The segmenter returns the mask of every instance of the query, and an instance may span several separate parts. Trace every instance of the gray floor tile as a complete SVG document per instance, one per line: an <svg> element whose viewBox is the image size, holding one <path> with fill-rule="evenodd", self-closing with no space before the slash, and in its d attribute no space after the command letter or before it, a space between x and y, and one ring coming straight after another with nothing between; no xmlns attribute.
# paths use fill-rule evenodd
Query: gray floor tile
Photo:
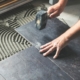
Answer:
<svg viewBox="0 0 80 80"><path fill-rule="evenodd" d="M47 58L45 58L39 53L38 49L37 49L33 46L23 51L19 52L19 53L12 56L12 58L9 58L7 59L11 62L12 61L13 66L10 66L10 64L9 65L5 65L6 62L7 63L10 63L8 62L6 61L8 60L4 60L5 63L4 62L0 67L0 74L2 74L5 78L7 80L27 80L25 79L30 80L72 80L72 78L63 71L57 66L53 63ZM13 61L13 57L15 59L17 59L17 56L20 60L21 61L16 64L13 63L16 63ZM4 66L6 67L3 67Z"/></svg>
<svg viewBox="0 0 80 80"><path fill-rule="evenodd" d="M69 29L69 27L57 19L50 19L52 20L48 20L47 24L45 29L41 30L37 30L35 27L35 23L34 21L17 29L15 30L28 40L36 47L37 43L36 45L36 42L40 44L40 45L43 44L44 44L54 39L60 35L68 29ZM70 42L61 52L61 54L57 60L53 60L52 56L54 55L54 51L53 54L49 56L49 59L57 65L64 71L70 75L73 79L78 80L79 80L80 76L79 77L80 71L79 73L80 67L79 63L80 61L80 48L79 50L80 46L79 44L80 42L80 37L77 38L71 41ZM39 45L37 48L39 49Z"/></svg>

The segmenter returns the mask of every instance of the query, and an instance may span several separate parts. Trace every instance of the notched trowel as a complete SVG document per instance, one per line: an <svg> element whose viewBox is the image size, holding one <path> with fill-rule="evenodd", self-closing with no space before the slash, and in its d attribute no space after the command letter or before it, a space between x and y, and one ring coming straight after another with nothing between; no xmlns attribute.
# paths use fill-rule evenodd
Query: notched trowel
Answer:
<svg viewBox="0 0 80 80"><path fill-rule="evenodd" d="M36 28L40 30L45 28L47 21L48 17L49 19L49 14L48 16L47 11L41 10L38 12L37 12L35 21L36 27Z"/></svg>

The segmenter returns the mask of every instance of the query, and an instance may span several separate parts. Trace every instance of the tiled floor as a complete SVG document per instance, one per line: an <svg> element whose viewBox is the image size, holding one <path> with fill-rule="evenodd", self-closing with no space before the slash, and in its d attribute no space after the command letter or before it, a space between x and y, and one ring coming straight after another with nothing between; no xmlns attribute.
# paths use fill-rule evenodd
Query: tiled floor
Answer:
<svg viewBox="0 0 80 80"><path fill-rule="evenodd" d="M23 57L23 59L19 57L20 55L18 54L19 56L15 57L12 56L12 57L10 57L9 59L0 62L0 69L4 75L5 74L5 76L3 77L3 75L2 74L0 74L0 80L11 80L12 77L12 80L18 80L18 78L19 76L16 76L16 75L19 75L19 71L21 71L22 72L23 71L24 74L26 74L26 71L23 71L24 69L22 69L23 68L23 64L24 64L24 66L25 66L25 63L27 64L28 61L25 61L25 62L24 61L20 63L20 61L22 61L24 59L25 55L24 56L20 56ZM79 20L79 16L80 16L80 4L78 4L76 3L76 4L74 4L76 2L72 0L74 3L71 4L69 4L65 7L64 11L61 14L58 18L61 18L64 19L65 21L70 27L73 25ZM26 80L26 76L28 77L27 75L26 76L25 75L21 76L23 78L19 79L19 80ZM11 68L11 71L10 70L8 67L11 67L11 66L14 67L12 71L12 68ZM13 72L13 74L9 73L9 74L7 74L7 71ZM16 72L14 73L14 71L16 69L18 70L17 74ZM17 63L19 63L18 65L18 67L16 66ZM36 55L33 56L32 54L32 57L35 57ZM9 74L11 74L11 78L10 77ZM14 74L16 76L16 78L13 75ZM74 68L76 65L73 65ZM15 64L15 67L13 66ZM26 69L27 67L24 67ZM29 65L31 65L30 63ZM20 75L22 75L22 73ZM79 1L79 0L76 0ZM30 67L30 66L27 66ZM26 52L25 53L26 54ZM23 54L21 53L23 55ZM34 59L35 60L35 58ZM5 63L5 62L7 62ZM20 66L20 65L22 65ZM38 73L38 74L40 74ZM23 77L24 76L24 78ZM56 77L54 76L54 77ZM4 78L4 77L6 77ZM79 2L78 2L79 3ZM36 51L36 50L35 50ZM16 54L17 55L17 54ZM15 55L14 55L15 56ZM28 58L28 57L27 57ZM26 59L26 58L25 59ZM63 61L62 61L63 62ZM47 70L47 69L46 69ZM35 71L34 71L35 72ZM0 72L1 73L1 72ZM34 75L33 75L34 76ZM42 76L43 76L43 75ZM44 75L45 76L45 75ZM59 75L58 76L59 76ZM74 75L73 75L74 76ZM29 76L30 77L30 76ZM6 78L6 79L5 79ZM29 79L30 80L30 79ZM37 79L36 80L37 80ZM42 80L43 80L43 79Z"/></svg>
<svg viewBox="0 0 80 80"><path fill-rule="evenodd" d="M35 22L31 22L31 23L22 27L20 27L17 29L16 30L17 32L27 39L35 46L38 45L35 43L44 44L50 41L51 41L60 35L64 32L69 28L67 25L65 25L60 21L56 19L49 19L47 23L46 28L42 30L38 30L36 29L34 23L35 25ZM62 58L59 58L55 60L51 57L53 57L52 55L50 56L49 54L48 58L59 67L64 71L70 75L74 80L79 80L80 76L79 78L80 71L79 73L80 68L79 65L80 67L79 61L80 63L80 48L79 50L80 46L79 41L80 41L80 37L78 38L77 38L69 42L69 43L63 50L60 54L61 56L61 54L63 55ZM53 51L53 55L55 54ZM38 49L40 48L38 47L37 47ZM34 35L34 39L33 37Z"/></svg>

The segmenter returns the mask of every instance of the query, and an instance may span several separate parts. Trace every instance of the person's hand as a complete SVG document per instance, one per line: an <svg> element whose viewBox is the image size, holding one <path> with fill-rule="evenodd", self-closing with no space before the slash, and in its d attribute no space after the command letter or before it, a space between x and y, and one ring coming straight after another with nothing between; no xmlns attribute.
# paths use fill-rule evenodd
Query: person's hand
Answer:
<svg viewBox="0 0 80 80"><path fill-rule="evenodd" d="M68 39L64 38L66 37L62 35L61 36L50 42L46 44L41 46L40 49L41 47L40 52L43 53L44 52L43 56L46 56L53 52L55 49L56 51L56 52L53 58L54 58L54 59L58 57L60 52L62 49L63 48L65 47L68 42Z"/></svg>
<svg viewBox="0 0 80 80"><path fill-rule="evenodd" d="M50 18L51 18L59 16L62 11L63 11L64 7L65 6L58 4L60 3L56 3L56 4L49 7L47 11L48 14Z"/></svg>

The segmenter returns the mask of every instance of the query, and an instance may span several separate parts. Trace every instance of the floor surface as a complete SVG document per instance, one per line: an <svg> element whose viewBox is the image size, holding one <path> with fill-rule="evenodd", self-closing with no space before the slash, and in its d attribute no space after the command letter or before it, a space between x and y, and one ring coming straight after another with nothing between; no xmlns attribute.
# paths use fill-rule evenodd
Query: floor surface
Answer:
<svg viewBox="0 0 80 80"><path fill-rule="evenodd" d="M35 21L32 22L28 24L16 29L16 31L20 34L26 39L31 42L33 46L34 45L39 51L41 45L53 40L54 39L63 33L68 29L70 28L65 24L59 20L57 19L50 19L47 21L46 28L42 30L40 30L36 29L35 26ZM52 52L53 53L49 56L48 57L49 59L58 66L61 70L65 72L75 80L79 80L80 78L79 76L80 72L79 73L80 67L79 68L80 64L79 66L80 56L80 46L79 41L80 43L80 37L78 37L70 41L70 43L62 50L58 59L56 60L53 59L53 54L54 56L55 52L56 51ZM33 51L34 53L34 50Z"/></svg>
<svg viewBox="0 0 80 80"><path fill-rule="evenodd" d="M72 59L71 60L71 55L68 59L69 54L68 54L66 58L63 54L63 58L55 61L50 56L49 60L45 58L40 54L37 55L38 51L36 48L40 48L39 47L41 44L34 39L34 43L38 42L37 43L35 47L34 46L30 47L30 45L26 40L22 38L22 36L18 34L18 36L19 40L16 40L14 35L11 39L8 34L10 34L10 32L12 36L13 33L16 35L14 30L11 32L11 31L8 33L9 29L8 28L10 26L8 25L13 23L13 25L9 25L13 28L17 28L15 26L17 25L19 27L21 25L21 26L27 22L31 21L31 18L30 20L25 18L25 20L23 21L19 20L17 21L20 25L16 24L17 23L12 21L17 18L14 16L16 15L10 15L6 17L5 18L5 20L0 17L0 23L2 23L2 19L4 23L6 21L8 23L9 21L9 24L6 24L7 26L7 28L3 28L5 27L0 28L1 32L3 32L2 35L2 37L4 33L5 35L5 37L1 38L2 39L2 43L1 40L0 41L1 44L0 45L3 43L8 43L8 41L5 39L8 39L8 38L5 38L9 36L9 42L11 42L12 42L15 48L17 49L15 51L13 47L12 49L13 49L12 51L10 46L12 46L11 44L7 44L6 51L4 46L3 44L3 50L2 52L6 53L7 49L8 50L7 47L9 47L11 52L13 53L14 51L19 53L15 54L11 54L8 52L7 52L8 54L4 55L0 55L1 60L2 60L4 61L1 61L0 62L0 80L27 80L25 79L30 80L53 80L54 77L54 80L79 80L80 78L78 74L80 74L80 69L79 65L80 57L79 57L80 55L76 55L75 52L79 53L79 49L78 45L75 51L74 50L76 48L72 48L72 51L69 47L67 48L71 51L70 53L73 53ZM75 0L77 1L70 0L64 10L58 18L65 23L69 25L69 27L72 27L80 18L79 19L80 13L80 0ZM80 43L80 40L76 40L76 39L72 41L69 45L71 47L76 45L76 41L78 43ZM17 16L19 16L17 17L22 19L23 13L27 13L25 12L27 11L24 11L19 14L22 16L20 16L16 14ZM23 52L17 52L20 51L23 49L27 48L26 44L24 43L29 44L30 49L29 47L27 51L27 49L22 51ZM33 51L30 50L35 50L36 55L32 55ZM30 54L27 55L26 52L28 52L28 50ZM15 44L19 47L16 48L15 45ZM34 67L32 67L32 65L37 65ZM34 17L35 16L30 17L33 19ZM20 38L22 41L20 44ZM65 49L67 53L68 53L67 49ZM10 55L14 55L10 57L8 56ZM33 9L34 14L36 13ZM4 60L2 59L6 58L5 57L8 59L6 59ZM49 63L44 63L47 61ZM0 33L0 38L1 36L1 34ZM8 14L4 15L6 16ZM11 19L11 21L8 20ZM7 34L7 36L6 36L6 32ZM35 64L39 63L38 64L38 65ZM58 73L55 72L59 71L58 72ZM51 67L54 66L53 68ZM26 10L26 8L24 9ZM38 9L40 9L39 7ZM6 25L4 24L2 24L4 25ZM51 40L50 38L49 40ZM15 43L13 42L15 41ZM47 40L46 42L48 42ZM0 46L1 48L2 46ZM10 58L8 58L6 57L8 57ZM36 56L36 60L35 58ZM42 68L42 72L41 70ZM48 70L48 74L47 72ZM54 72L54 76L53 74ZM72 44L74 45L71 45ZM30 57L32 58L29 58ZM36 62L37 61L39 62ZM66 67L68 68L65 68ZM52 70L54 71L51 71ZM65 73L66 72L68 73Z"/></svg>

